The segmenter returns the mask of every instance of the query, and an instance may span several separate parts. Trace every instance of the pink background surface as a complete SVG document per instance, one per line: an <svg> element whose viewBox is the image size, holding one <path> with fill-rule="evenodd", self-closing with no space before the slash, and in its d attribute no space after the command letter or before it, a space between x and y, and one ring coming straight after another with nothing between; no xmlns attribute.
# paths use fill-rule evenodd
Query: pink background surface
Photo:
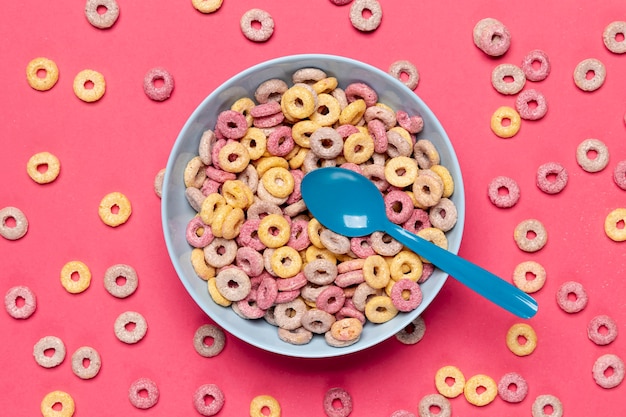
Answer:
<svg viewBox="0 0 626 417"><path fill-rule="evenodd" d="M352 393L355 416L386 416L401 408L417 413L418 400L435 391L434 374L443 365L457 365L467 377L483 372L497 380L506 372L517 371L527 379L531 392L521 404L508 404L498 398L484 409L470 405L462 396L451 400L454 416L529 416L534 397L550 393L561 398L567 416L620 415L626 412L624 385L607 391L597 386L590 373L594 360L603 353L624 354L624 335L606 347L595 346L586 336L587 322L598 313L612 315L623 333L626 320L625 245L608 240L603 230L604 217L614 208L626 206L626 194L612 182L613 167L626 157L624 122L625 56L611 54L602 43L603 28L612 21L626 19L622 1L432 1L411 2L383 1L383 23L373 34L358 33L348 21L349 7L336 7L327 0L300 2L226 0L217 14L202 15L188 1L119 1L122 15L111 30L97 30L84 19L84 1L25 1L4 3L0 17L0 79L3 83L0 99L0 207L18 206L31 222L27 236L15 242L0 239L0 293L15 285L29 285L38 295L38 312L23 322L0 313L0 408L6 416L36 416L44 394L56 389L70 392L76 403L76 416L195 415L191 395L200 384L216 382L227 396L221 415L247 415L251 398L266 393L280 400L284 416L321 416L325 390L339 385ZM165 165L172 144L186 119L205 96L237 72L267 59L295 53L331 53L358 59L386 70L393 61L407 58L418 66L422 78L416 92L437 114L455 146L463 171L467 197L466 228L460 254L509 280L517 263L531 259L542 263L549 274L544 288L536 294L540 312L529 321L538 334L538 347L531 356L519 358L506 349L505 333L518 319L450 280L423 316L428 327L423 341L411 347L392 339L362 353L328 360L297 360L269 354L228 336L226 349L216 358L199 357L191 341L197 327L210 321L185 292L167 256L160 223L160 202L152 188L155 173ZM545 93L550 108L544 120L523 123L519 134L510 139L499 139L489 129L490 114L501 105L514 105L514 97L500 95L490 85L491 70L501 62L519 63L530 49L545 49L552 62L552 74L543 82L526 84ZM512 46L504 57L491 60L472 44L473 24L486 16L504 21L512 35ZM113 299L102 286L103 271L115 263L128 263L137 270L140 282L137 292L126 300ZM271 41L259 45L244 38L239 29L239 16L254 6L271 12L277 25ZM133 204L133 214L127 224L113 230L98 219L99 199L113 190L125 193ZM518 250L512 238L515 225L525 218L539 218L550 233L546 248L530 255ZM611 153L609 166L598 174L585 173L575 162L576 146L591 136L605 141ZM26 63L40 55L56 60L61 75L56 87L47 92L36 92L25 81ZM112 330L115 318L125 310L140 311L148 320L149 332L140 343L130 346L117 341ZM142 76L153 66L164 66L175 76L176 86L172 98L159 104L148 99L142 91ZM571 75L577 62L594 56L607 66L606 84L595 93L584 93L575 86ZM101 101L88 105L73 96L73 76L88 67L104 74L108 89ZM39 186L26 175L26 164L31 154L47 150L61 159L61 174L54 183ZM536 167L547 161L562 162L571 176L565 191L551 197L534 186ZM488 201L486 189L496 175L509 175L519 182L523 197L513 209L497 209ZM565 280L583 281L591 300L585 310L572 316L562 312L554 301L557 288ZM32 358L33 344L47 334L63 338L69 354L55 369L42 369ZM86 262L93 274L92 286L82 294L69 295L59 283L60 268L71 259ZM156 381L162 393L158 404L147 412L133 408L126 397L130 382L144 376ZM70 354L84 344L99 350L104 364L94 380L83 381L72 374Z"/></svg>

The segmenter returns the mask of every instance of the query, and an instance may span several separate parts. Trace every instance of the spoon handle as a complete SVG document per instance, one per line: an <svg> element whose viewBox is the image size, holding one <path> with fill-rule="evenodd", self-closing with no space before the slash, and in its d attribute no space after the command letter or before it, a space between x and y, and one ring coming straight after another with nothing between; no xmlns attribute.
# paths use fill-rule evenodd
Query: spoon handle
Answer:
<svg viewBox="0 0 626 417"><path fill-rule="evenodd" d="M524 292L490 272L416 235L390 222L386 225L385 232L416 253L427 259L440 269L482 296L521 318L531 318L536 314L538 306L536 301Z"/></svg>

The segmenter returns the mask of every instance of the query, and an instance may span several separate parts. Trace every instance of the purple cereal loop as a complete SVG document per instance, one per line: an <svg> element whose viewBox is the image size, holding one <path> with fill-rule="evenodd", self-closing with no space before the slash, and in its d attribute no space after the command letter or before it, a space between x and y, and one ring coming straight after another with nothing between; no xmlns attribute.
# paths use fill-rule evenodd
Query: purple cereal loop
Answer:
<svg viewBox="0 0 626 417"><path fill-rule="evenodd" d="M547 78L550 72L551 68L550 62L547 54L541 50L537 49L529 52L522 60L521 67L526 77L530 81L541 81ZM539 68L534 68L534 62L539 62Z"/></svg>
<svg viewBox="0 0 626 417"><path fill-rule="evenodd" d="M155 382L148 378L139 378L133 382L129 388L129 399L132 405L139 409L147 409L153 407L158 402L159 396L159 391ZM147 396L143 396L141 392L147 392Z"/></svg>
<svg viewBox="0 0 626 417"><path fill-rule="evenodd" d="M321 158L326 159L333 159L341 155L343 151L344 141L340 134L331 126L317 128L311 135L309 141L311 151Z"/></svg>
<svg viewBox="0 0 626 417"><path fill-rule="evenodd" d="M537 171L537 185L539 189L548 194L556 194L563 190L568 181L568 172L561 164L554 162L548 162L540 166ZM552 175L556 178L552 181L551 179Z"/></svg>
<svg viewBox="0 0 626 417"><path fill-rule="evenodd" d="M351 238L350 243L350 248L353 253L359 258L364 259L375 254L375 252L371 245L371 240L370 236L365 236L363 237L357 237Z"/></svg>
<svg viewBox="0 0 626 417"><path fill-rule="evenodd" d="M5 309L10 316L16 319L27 319L35 312L37 304L35 294L28 286L14 286L7 291L5 295ZM23 300L23 304L19 303L18 300Z"/></svg>
<svg viewBox="0 0 626 417"><path fill-rule="evenodd" d="M255 98L258 103L266 103L269 101L275 101L280 102L282 95L288 88L287 82L277 78L267 80L260 84L257 88L255 92Z"/></svg>
<svg viewBox="0 0 626 417"><path fill-rule="evenodd" d="M237 176L236 174L218 169L212 166L207 166L206 170L205 170L207 178L216 182L223 183L228 180L236 180Z"/></svg>
<svg viewBox="0 0 626 417"><path fill-rule="evenodd" d="M335 284L339 287L344 288L350 287L354 285L359 285L365 281L363 272L360 268L359 270L345 272L338 274L335 280Z"/></svg>
<svg viewBox="0 0 626 417"><path fill-rule="evenodd" d="M218 386L214 384L204 384L196 389L194 393L193 400L194 407L199 414L203 416L214 416L221 410L225 402L224 394ZM208 396L212 399L207 403L206 399Z"/></svg>
<svg viewBox="0 0 626 417"><path fill-rule="evenodd" d="M241 269L250 277L257 277L263 272L264 268L263 260L262 256L258 251L253 248L249 246L240 246L237 250L235 261L237 266Z"/></svg>
<svg viewBox="0 0 626 417"><path fill-rule="evenodd" d="M406 112L399 109L396 113L396 119L399 125L410 133L413 134L417 134L423 130L424 123L422 117L419 115L408 116L410 115Z"/></svg>
<svg viewBox="0 0 626 417"><path fill-rule="evenodd" d="M616 323L609 315L598 315L591 319L587 327L587 334L589 339L597 345L603 346L612 343L618 335L618 328Z"/></svg>
<svg viewBox="0 0 626 417"><path fill-rule="evenodd" d="M382 165L371 164L373 165L367 165L362 168L362 174L371 181L372 181L377 188L382 192L386 191L389 187L389 184L386 179L385 174L385 167Z"/></svg>
<svg viewBox="0 0 626 417"><path fill-rule="evenodd" d="M213 241L214 237L210 226L206 225L199 216L194 216L189 222L186 229L186 239L188 243L192 246L196 248L203 248L210 244ZM202 229L203 231L201 235L198 234L198 230Z"/></svg>
<svg viewBox="0 0 626 417"><path fill-rule="evenodd" d="M294 291L298 290L306 285L308 281L307 280L303 272L301 272L292 277L277 280L277 286L278 290L284 292Z"/></svg>
<svg viewBox="0 0 626 417"><path fill-rule="evenodd" d="M262 278L259 287L257 291L256 298L257 306L261 309L266 310L273 305L276 300L278 293L278 288L277 283L275 278L268 274Z"/></svg>
<svg viewBox="0 0 626 417"><path fill-rule="evenodd" d="M374 141L374 152L379 153L385 153L387 150L388 141L387 140L387 133L384 125L382 121L378 119L371 119L367 124L367 128L369 133L372 137Z"/></svg>
<svg viewBox="0 0 626 417"><path fill-rule="evenodd" d="M411 311L418 307L422 300L422 292L420 287L416 282L409 279L401 279L393 284L390 296L394 305L399 311L406 312ZM404 291L409 291L410 294L408 299L405 299L403 295Z"/></svg>
<svg viewBox="0 0 626 417"><path fill-rule="evenodd" d="M240 229L239 235L236 239L237 243L241 246L247 246L257 251L262 251L267 247L261 241L258 236L258 230L260 223L261 219L247 219L243 224Z"/></svg>
<svg viewBox="0 0 626 417"><path fill-rule="evenodd" d="M414 206L410 197L406 192L398 190L391 190L384 197L385 207L387 216L394 224L403 224L410 218L413 213Z"/></svg>
<svg viewBox="0 0 626 417"><path fill-rule="evenodd" d="M200 142L198 152L199 150L199 155L203 163L208 166L212 164L212 157L211 153L214 142L215 144L216 138L215 134L212 129L208 129L203 132Z"/></svg>
<svg viewBox="0 0 626 417"><path fill-rule="evenodd" d="M623 161L618 162L614 169L613 178L617 186L623 190L626 190L626 160L621 160Z"/></svg>
<svg viewBox="0 0 626 417"><path fill-rule="evenodd" d="M20 209L16 207L8 206L0 209L0 236L1 236L8 240L17 240L23 237L27 233L28 227L28 219ZM15 224L13 226L9 226L7 222L8 219L13 219Z"/></svg>
<svg viewBox="0 0 626 417"><path fill-rule="evenodd" d="M282 125L269 134L267 141L267 151L271 154L275 156L285 156L293 150L295 143L291 134L291 128L286 125Z"/></svg>
<svg viewBox="0 0 626 417"><path fill-rule="evenodd" d="M456 224L458 217L458 212L454 203L449 199L443 196L438 203L429 209L429 218L432 226L446 232L452 229Z"/></svg>
<svg viewBox="0 0 626 417"><path fill-rule="evenodd" d="M328 417L346 417L350 415L353 409L352 398L348 392L342 388L336 387L328 390L324 396L323 403L324 411ZM340 407L336 407L336 402L341 403Z"/></svg>
<svg viewBox="0 0 626 417"><path fill-rule="evenodd" d="M318 309L325 311L331 314L338 312L342 307L345 301L345 295L342 288L338 287L339 286L330 285L318 294L315 301Z"/></svg>
<svg viewBox="0 0 626 417"><path fill-rule="evenodd" d="M624 363L620 357L614 354L604 354L595 360L592 370L592 374L595 381L600 387L607 389L617 387L623 381L625 374L625 368ZM612 368L612 374L607 375L607 370Z"/></svg>
<svg viewBox="0 0 626 417"><path fill-rule="evenodd" d="M525 379L519 374L515 372L511 372L502 376L497 385L500 398L505 401L511 403L518 403L524 400L528 393L528 385Z"/></svg>
<svg viewBox="0 0 626 417"><path fill-rule="evenodd" d="M582 310L586 307L588 300L587 294L582 284L574 281L567 281L562 284L557 291L556 296L557 303L562 310L568 313L576 313ZM569 294L574 294L574 300L570 300Z"/></svg>
<svg viewBox="0 0 626 417"><path fill-rule="evenodd" d="M305 312L302 318L302 327L311 332L317 334L322 334L330 330L332 324L336 321L335 317L331 314L324 311L316 308L312 308Z"/></svg>
<svg viewBox="0 0 626 417"><path fill-rule="evenodd" d="M365 83L356 82L348 85L344 90L349 103L353 102L359 99L363 99L367 107L374 106L378 100L378 96L375 90Z"/></svg>
<svg viewBox="0 0 626 417"><path fill-rule="evenodd" d="M520 197L520 190L516 181L506 176L498 176L491 181L488 187L488 195L490 200L496 207L503 208L509 208L514 206L518 201ZM500 190L505 190L505 192L501 194Z"/></svg>
<svg viewBox="0 0 626 417"><path fill-rule="evenodd" d="M244 136L248 128L247 122L245 117L243 114L233 110L224 110L218 114L216 125L216 131L219 131L226 139L239 139ZM217 158L213 154L213 159L214 163Z"/></svg>
<svg viewBox="0 0 626 417"><path fill-rule="evenodd" d="M265 42L272 36L274 29L274 21L271 15L265 10L255 8L249 10L243 14L240 20L240 28L245 37L250 40L256 42ZM257 22L260 24L260 28L256 28L253 24L253 22Z"/></svg>
<svg viewBox="0 0 626 417"><path fill-rule="evenodd" d="M397 123L396 114L393 110L385 107L375 105L367 108L364 114L364 118L367 123L375 119L379 120L384 124L385 129L390 129L396 126Z"/></svg>
<svg viewBox="0 0 626 417"><path fill-rule="evenodd" d="M421 230L425 228L431 227L431 225L428 212L422 209L414 208L412 213L408 220L402 224L402 227L410 232L415 234Z"/></svg>
<svg viewBox="0 0 626 417"><path fill-rule="evenodd" d="M157 67L150 70L144 75L143 86L145 94L151 99L157 101L163 101L169 98L174 88L174 79L170 73L165 69L160 67ZM162 85L157 87L156 83L158 80L162 81Z"/></svg>
<svg viewBox="0 0 626 417"><path fill-rule="evenodd" d="M386 152L389 157L393 158L399 156L405 156L409 157L413 151L414 144L417 143L412 135L412 143L410 143L398 132L393 130L387 131L387 145L388 147Z"/></svg>
<svg viewBox="0 0 626 417"><path fill-rule="evenodd" d="M527 89L518 94L515 102L516 108L521 118L527 120L538 120L544 117L548 110L546 98L542 93L534 89ZM530 103L535 103L536 107L533 108Z"/></svg>

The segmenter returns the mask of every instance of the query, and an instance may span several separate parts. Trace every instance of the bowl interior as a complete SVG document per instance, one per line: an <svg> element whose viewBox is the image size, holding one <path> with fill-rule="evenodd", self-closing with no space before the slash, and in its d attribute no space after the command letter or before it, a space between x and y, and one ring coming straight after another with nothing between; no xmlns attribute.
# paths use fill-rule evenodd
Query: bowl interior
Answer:
<svg viewBox="0 0 626 417"><path fill-rule="evenodd" d="M328 346L322 336L316 336L309 344L298 346L285 343L278 338L276 328L263 320L245 320L236 315L232 309L222 307L214 303L208 293L206 283L196 275L190 262L191 246L186 242L185 233L187 223L196 213L186 200L183 173L188 161L197 155L200 138L205 130L214 128L217 115L228 108L239 98L252 96L259 84L268 79L279 78L291 85L291 75L298 69L305 67L316 67L337 78L340 88L354 82L363 82L375 89L379 96L379 101L390 106L395 110L404 110L410 114L420 114L424 121L424 129L417 137L430 139L440 152L441 164L448 168L455 183L455 191L451 198L459 211L457 225L447 233L450 251L455 253L459 250L464 224L465 204L463 183L459 164L452 145L443 128L433 113L419 97L400 82L379 69L364 63L343 57L317 54L289 56L268 61L245 70L227 81L208 96L195 110L185 124L175 142L167 164L162 193L162 222L167 249L180 280L195 302L223 329L242 340L262 349L287 356L309 358L333 357L355 352L372 346L392 336L406 326L421 313L432 301L446 281L447 275L438 269L422 286L423 301L417 309L408 313L401 313L389 322L375 325L367 323L358 342L348 347L338 348Z"/></svg>

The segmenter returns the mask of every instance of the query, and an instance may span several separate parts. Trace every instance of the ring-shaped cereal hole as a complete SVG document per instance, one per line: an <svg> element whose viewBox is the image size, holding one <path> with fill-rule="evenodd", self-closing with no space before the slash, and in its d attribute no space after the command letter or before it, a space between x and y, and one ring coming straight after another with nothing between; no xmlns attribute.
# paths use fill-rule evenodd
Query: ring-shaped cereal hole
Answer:
<svg viewBox="0 0 626 417"><path fill-rule="evenodd" d="M508 29L503 23L496 19L492 18L484 18L477 22L473 30L473 36L474 44L486 54L493 57L497 57L505 54L510 47L511 41L511 35Z"/></svg>
<svg viewBox="0 0 626 417"><path fill-rule="evenodd" d="M73 83L73 89L76 96L81 100L85 102L90 103L100 100L105 93L106 87L105 77L100 73L94 70L86 69L79 72L76 76Z"/></svg>
<svg viewBox="0 0 626 417"><path fill-rule="evenodd" d="M170 97L174 88L174 78L165 68L157 67L151 69L145 74L143 82L143 88L146 95L151 99L155 101L164 101Z"/></svg>
<svg viewBox="0 0 626 417"><path fill-rule="evenodd" d="M128 393L130 403L135 407L139 409L148 409L157 404L160 394L157 384L151 379L143 377L136 380L130 385Z"/></svg>
<svg viewBox="0 0 626 417"><path fill-rule="evenodd" d="M469 403L478 406L485 406L493 402L498 394L497 384L491 377L481 374L477 374L466 380L464 391L464 396Z"/></svg>
<svg viewBox="0 0 626 417"><path fill-rule="evenodd" d="M104 196L99 205L98 213L101 219L106 225L113 227L119 226L127 222L132 212L132 209L130 201L125 195L119 192L113 192Z"/></svg>
<svg viewBox="0 0 626 417"><path fill-rule="evenodd" d="M545 245L547 243L548 235L543 223L536 219L528 219L520 222L515 228L513 236L518 248L525 252L536 252L542 249Z"/></svg>
<svg viewBox="0 0 626 417"><path fill-rule="evenodd" d="M621 54L626 53L626 21L615 21L608 24L605 28L603 34L603 41L607 49L611 52L617 54Z"/></svg>
<svg viewBox="0 0 626 417"><path fill-rule="evenodd" d="M521 117L517 111L511 107L507 106L502 106L495 110L491 118L491 124L490 122L491 129L499 138L510 138L514 136L518 133L521 126Z"/></svg>
<svg viewBox="0 0 626 417"><path fill-rule="evenodd" d="M422 397L418 404L418 413L420 417L451 417L451 406L450 402L447 398L442 395L437 393L427 394L426 396Z"/></svg>
<svg viewBox="0 0 626 417"><path fill-rule="evenodd" d="M617 186L623 190L626 190L626 160L622 160L617 163L614 169L613 176L614 181Z"/></svg>
<svg viewBox="0 0 626 417"><path fill-rule="evenodd" d="M202 13L209 14L217 11L221 7L223 0L192 0L192 4L195 9Z"/></svg>
<svg viewBox="0 0 626 417"><path fill-rule="evenodd" d="M609 160L609 151L607 146L600 139L589 138L581 142L578 146L576 152L576 159L580 167L587 172L593 173L602 171L608 164Z"/></svg>
<svg viewBox="0 0 626 417"><path fill-rule="evenodd" d="M370 32L375 30L380 26L383 15L382 8L378 0L355 0L353 4L351 5L349 17L353 27L363 32Z"/></svg>
<svg viewBox="0 0 626 417"><path fill-rule="evenodd" d="M43 417L72 417L75 411L75 403L72 397L67 392L56 390L58 391L53 391L45 395L41 402L40 409ZM57 410L59 406L61 410Z"/></svg>
<svg viewBox="0 0 626 417"><path fill-rule="evenodd" d="M102 364L100 354L93 348L88 346L84 346L77 349L72 355L72 370L74 374L80 378L85 380L94 378L99 372Z"/></svg>
<svg viewBox="0 0 626 417"><path fill-rule="evenodd" d="M515 104L517 110L521 118L525 120L538 120L544 117L548 111L547 101L544 95L536 89L527 89L518 94Z"/></svg>
<svg viewBox="0 0 626 417"><path fill-rule="evenodd" d="M542 265L535 261L525 261L518 264L513 271L513 282L516 287L527 293L534 293L540 290L544 286L546 279L546 271Z"/></svg>
<svg viewBox="0 0 626 417"><path fill-rule="evenodd" d="M394 62L393 62L389 68L388 73L392 76L397 79L409 88L409 89L414 90L417 88L419 81L419 73L417 67L411 62L407 60L399 60Z"/></svg>
<svg viewBox="0 0 626 417"><path fill-rule="evenodd" d="M339 387L329 388L324 396L323 405L325 414L329 417L347 417L352 413L353 407L353 403L351 395L344 389Z"/></svg>
<svg viewBox="0 0 626 417"><path fill-rule="evenodd" d="M528 384L524 378L519 374L515 372L509 372L502 376L498 383L498 395L505 401L511 403L518 403L524 400L528 393Z"/></svg>
<svg viewBox="0 0 626 417"><path fill-rule="evenodd" d="M194 348L198 354L204 357L214 357L221 353L225 347L226 339L224 331L218 326L211 324L205 324L198 327L194 334L193 341Z"/></svg>
<svg viewBox="0 0 626 417"><path fill-rule="evenodd" d="M119 17L120 10L116 0L87 0L85 7L85 14L87 19L91 25L99 29L107 29L113 26Z"/></svg>
<svg viewBox="0 0 626 417"><path fill-rule="evenodd" d="M488 187L488 196L490 200L496 207L503 208L509 208L514 206L519 201L520 195L520 188L515 180L506 176L498 176L493 178Z"/></svg>
<svg viewBox="0 0 626 417"><path fill-rule="evenodd" d="M606 69L604 65L599 59L590 58L579 62L575 68L573 76L576 86L583 91L588 92L594 91L600 88L604 84L606 76Z"/></svg>
<svg viewBox="0 0 626 417"><path fill-rule="evenodd" d="M556 396L549 394L538 395L534 401L531 408L532 417L563 417L563 406L560 400Z"/></svg>
<svg viewBox="0 0 626 417"><path fill-rule="evenodd" d="M506 344L511 352L518 356L528 356L534 351L537 345L537 337L533 328L526 323L516 323L510 327L506 335Z"/></svg>
<svg viewBox="0 0 626 417"><path fill-rule="evenodd" d="M623 382L625 374L625 366L623 361L618 355L607 353L597 358L592 368L592 374L595 381L600 387L607 389L615 388Z"/></svg>
<svg viewBox="0 0 626 417"><path fill-rule="evenodd" d="M513 64L504 63L497 66L493 69L491 80L493 86L499 93L507 95L514 95L521 91L525 85L526 79L525 73L523 72L521 68Z"/></svg>
<svg viewBox="0 0 626 417"><path fill-rule="evenodd" d="M58 366L64 361L66 354L66 349L62 340L55 336L45 336L36 343L33 348L33 356L37 364L44 368L52 368Z"/></svg>
<svg viewBox="0 0 626 417"><path fill-rule="evenodd" d="M70 261L63 266L60 273L60 280L62 285L68 293L77 294L83 292L90 286L92 275L88 266L84 263L80 261Z"/></svg>
<svg viewBox="0 0 626 417"><path fill-rule="evenodd" d="M618 327L616 322L609 315L599 315L592 318L588 324L587 331L588 338L597 345L602 346L612 343L618 337Z"/></svg>
<svg viewBox="0 0 626 417"><path fill-rule="evenodd" d="M618 208L611 211L607 216L605 220L604 227L605 232L608 237L612 240L616 242L621 242L626 241L626 208Z"/></svg>
<svg viewBox="0 0 626 417"><path fill-rule="evenodd" d="M117 298L125 298L133 294L136 290L138 286L138 276L135 269L131 266L126 264L114 264L105 271L104 278L104 287L110 294Z"/></svg>
<svg viewBox="0 0 626 417"><path fill-rule="evenodd" d="M556 194L562 191L568 183L568 173L565 167L559 163L555 162L549 162L543 164L538 168L536 176L536 184L540 190L548 194Z"/></svg>
<svg viewBox="0 0 626 417"><path fill-rule="evenodd" d="M545 80L551 71L551 64L548 55L542 50L536 49L529 52L522 60L521 67L525 75L527 80L535 82Z"/></svg>
<svg viewBox="0 0 626 417"><path fill-rule="evenodd" d="M279 403L277 399L269 395L260 395L255 397L251 400L250 407L250 417L281 417L281 408Z"/></svg>
<svg viewBox="0 0 626 417"><path fill-rule="evenodd" d="M37 302L35 293L28 287L23 285L11 287L6 293L4 300L6 312L12 317L16 319L28 319L36 310Z"/></svg>
<svg viewBox="0 0 626 417"><path fill-rule="evenodd" d="M15 207L9 206L0 209L0 236L8 240L17 240L23 237L28 232L28 219L22 211Z"/></svg>
<svg viewBox="0 0 626 417"><path fill-rule="evenodd" d="M450 398L455 398L462 394L464 390L466 380L462 372L458 367L451 365L447 365L438 370L435 375L435 385L438 392L445 397Z"/></svg>
<svg viewBox="0 0 626 417"><path fill-rule="evenodd" d="M194 407L199 414L203 416L213 416L219 413L223 407L225 402L225 396L217 384L204 384L197 388L194 393L193 400Z"/></svg>
<svg viewBox="0 0 626 417"><path fill-rule="evenodd" d="M114 323L114 332L118 340L127 344L133 344L137 343L143 339L147 332L148 327L147 322L144 317L140 313L132 311L126 311L118 316Z"/></svg>
<svg viewBox="0 0 626 417"><path fill-rule="evenodd" d="M267 11L255 8L249 10L243 14L240 20L240 28L245 37L250 40L256 42L264 42L270 39L274 31L274 21L271 15Z"/></svg>
<svg viewBox="0 0 626 417"><path fill-rule="evenodd" d="M27 65L26 70L27 83L34 89L40 91L46 91L51 89L58 82L59 72L57 65L53 60L43 57L33 58Z"/></svg>

